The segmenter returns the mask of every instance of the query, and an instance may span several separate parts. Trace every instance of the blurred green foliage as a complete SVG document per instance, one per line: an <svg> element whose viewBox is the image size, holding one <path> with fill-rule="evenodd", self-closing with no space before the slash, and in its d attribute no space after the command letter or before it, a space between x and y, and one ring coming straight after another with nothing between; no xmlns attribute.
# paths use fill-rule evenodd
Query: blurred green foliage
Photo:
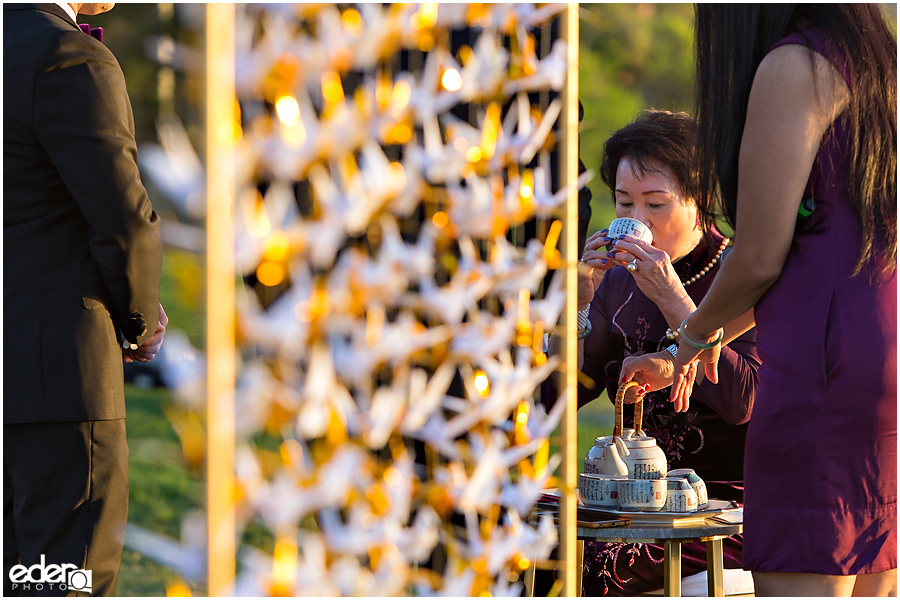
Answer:
<svg viewBox="0 0 900 600"><path fill-rule="evenodd" d="M205 273L203 258L190 252L166 247L163 256L163 275L161 283L160 298L169 319L170 327L182 330L187 336L194 347L201 348L205 347L205 309L204 305Z"/></svg>
<svg viewBox="0 0 900 600"><path fill-rule="evenodd" d="M582 4L580 10L580 60L579 95L585 112L581 128L581 155L586 167L596 171L599 167L604 142L613 133L634 119L641 110L648 108L690 112L693 99L693 4ZM603 229L614 216L612 198L608 189L597 176L589 185L593 193L593 214L589 232Z"/></svg>

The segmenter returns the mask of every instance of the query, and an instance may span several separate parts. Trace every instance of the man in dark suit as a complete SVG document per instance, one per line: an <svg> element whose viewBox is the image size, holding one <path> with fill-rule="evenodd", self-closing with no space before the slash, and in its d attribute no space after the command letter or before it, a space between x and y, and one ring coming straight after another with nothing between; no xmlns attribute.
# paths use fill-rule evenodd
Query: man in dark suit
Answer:
<svg viewBox="0 0 900 600"><path fill-rule="evenodd" d="M103 13L113 4L3 4L3 107L4 327L4 595L60 595L80 588L98 595L115 595L127 514L128 486L123 372L122 361L151 360L161 344L167 319L159 303L161 252L158 216L154 213L138 173L132 111L122 72L112 52L77 26L74 15ZM65 581L74 569L82 570L74 580Z"/></svg>

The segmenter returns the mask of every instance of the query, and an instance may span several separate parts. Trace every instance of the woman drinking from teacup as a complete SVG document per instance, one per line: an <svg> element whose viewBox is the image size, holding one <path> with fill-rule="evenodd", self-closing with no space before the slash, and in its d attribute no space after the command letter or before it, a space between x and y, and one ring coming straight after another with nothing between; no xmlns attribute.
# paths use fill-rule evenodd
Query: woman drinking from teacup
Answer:
<svg viewBox="0 0 900 600"><path fill-rule="evenodd" d="M652 243L629 234L614 239L605 229L588 238L579 271L578 362L581 373L578 391L579 407L597 398L605 388L614 399L624 361L630 357L651 354L671 371L672 357L664 350L673 343L666 337L667 329L678 327L702 299L716 275L730 240L719 232L696 202L699 177L692 163L697 139L697 123L686 114L653 110L644 112L632 123L612 135L606 143L600 173L615 196L616 217L633 219L631 233L652 234ZM668 469L691 468L706 481L711 498L742 501L744 439L756 389L759 363L755 347L755 333L751 330L724 348L718 370L718 385L703 380L694 390L689 412L675 413L665 390L644 394L643 431L654 438L667 455ZM638 593L663 588L662 546L594 543L586 546L584 587L590 595ZM707 569L705 544L683 545L682 573L688 575ZM725 542L725 568L740 568L740 539ZM552 404L557 396L553 381L547 381L542 390L545 405ZM558 351L559 338L551 336L550 353ZM625 426L631 427L631 411L625 411Z"/></svg>

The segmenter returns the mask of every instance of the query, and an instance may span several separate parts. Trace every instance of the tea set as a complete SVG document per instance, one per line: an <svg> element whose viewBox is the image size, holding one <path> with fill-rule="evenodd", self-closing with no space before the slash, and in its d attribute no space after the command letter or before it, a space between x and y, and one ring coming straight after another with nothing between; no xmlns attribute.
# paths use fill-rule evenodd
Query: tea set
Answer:
<svg viewBox="0 0 900 600"><path fill-rule="evenodd" d="M619 387L616 397L616 420L612 436L598 437L585 459L584 472L580 475L579 490L584 501L590 506L627 511L653 512L660 511L686 513L704 509L708 506L708 496L705 483L692 469L686 468L668 471L665 453L657 444L655 438L645 435L642 429L642 399L635 402L634 429L622 428L624 398L626 391L638 383L631 381Z"/></svg>

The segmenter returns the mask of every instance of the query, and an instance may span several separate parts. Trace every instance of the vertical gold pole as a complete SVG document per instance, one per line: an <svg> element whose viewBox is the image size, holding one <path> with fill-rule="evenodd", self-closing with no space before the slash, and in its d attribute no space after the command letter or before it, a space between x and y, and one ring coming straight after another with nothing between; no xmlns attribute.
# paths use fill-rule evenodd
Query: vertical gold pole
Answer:
<svg viewBox="0 0 900 600"><path fill-rule="evenodd" d="M573 186L568 193L564 226L562 256L566 271L565 341L564 350L567 407L562 422L562 488L560 518L560 557L563 564L563 595L568 596L579 596L581 592L576 582L580 580L576 570L581 561L577 555L576 538L576 500L574 492L578 465L577 448L577 337L575 315L577 311L578 205L578 191ZM578 178L578 127L579 3L569 3L564 14L563 37L568 47L568 74L563 92L564 104L563 154L564 158L564 184L572 183Z"/></svg>
<svg viewBox="0 0 900 600"><path fill-rule="evenodd" d="M232 202L234 170L231 151L234 137L235 100L234 85L234 55L235 7L229 3L211 3L206 5L206 134L207 180L207 377L208 395L207 418L207 454L208 595L213 596L230 595L235 576L235 557L236 553L233 468L234 462L235 308Z"/></svg>

